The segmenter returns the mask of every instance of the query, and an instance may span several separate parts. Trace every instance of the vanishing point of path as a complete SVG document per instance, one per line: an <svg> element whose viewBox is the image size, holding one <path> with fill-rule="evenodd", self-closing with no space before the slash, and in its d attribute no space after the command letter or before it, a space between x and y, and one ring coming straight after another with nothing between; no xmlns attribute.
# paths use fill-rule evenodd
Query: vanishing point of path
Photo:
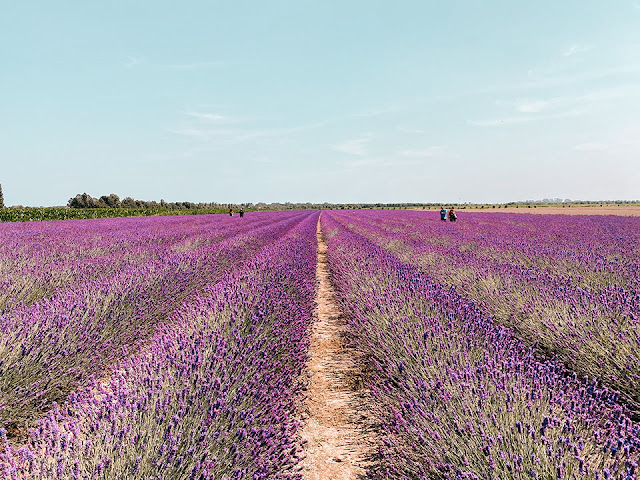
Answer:
<svg viewBox="0 0 640 480"><path fill-rule="evenodd" d="M330 279L327 261L327 247L318 221L317 237L318 241L317 272L318 287L317 294L317 315L312 331L308 369L310 377L305 408L307 420L301 433L306 457L302 463L302 475L307 480L343 480L364 478L367 455L372 452L371 434L367 433L366 408L363 401L362 380L353 349L347 348L344 338L345 322L336 300L334 289Z"/></svg>

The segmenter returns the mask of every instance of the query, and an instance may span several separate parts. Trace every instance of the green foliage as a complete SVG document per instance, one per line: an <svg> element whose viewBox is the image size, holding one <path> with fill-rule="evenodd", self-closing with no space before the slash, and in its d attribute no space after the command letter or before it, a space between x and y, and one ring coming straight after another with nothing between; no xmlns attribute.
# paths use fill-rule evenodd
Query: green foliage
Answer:
<svg viewBox="0 0 640 480"><path fill-rule="evenodd" d="M217 214L228 212L224 208L194 209L140 208L101 208L97 207L91 208L44 207L13 207L0 210L0 222L38 221L53 220L84 219L149 216L176 215Z"/></svg>
<svg viewBox="0 0 640 480"><path fill-rule="evenodd" d="M2 186L0 183L0 208L4 208L4 200L2 190Z"/></svg>
<svg viewBox="0 0 640 480"><path fill-rule="evenodd" d="M109 195L104 195L99 198L93 197L86 193L83 193L69 199L67 206L74 209L101 208L158 209L219 209L221 205L214 203L172 202L168 203L163 200L159 202L153 201L137 200L130 197L126 197L121 201L118 195L112 193Z"/></svg>

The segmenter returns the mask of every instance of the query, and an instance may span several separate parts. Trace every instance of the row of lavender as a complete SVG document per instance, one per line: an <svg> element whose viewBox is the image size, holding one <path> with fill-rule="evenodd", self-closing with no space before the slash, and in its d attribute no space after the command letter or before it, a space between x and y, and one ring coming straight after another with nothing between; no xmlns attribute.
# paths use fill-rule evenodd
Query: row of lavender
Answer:
<svg viewBox="0 0 640 480"><path fill-rule="evenodd" d="M61 290L77 287L89 281L101 278L125 268L151 260L161 259L174 252L196 248L204 243L215 243L258 227L273 219L253 215L241 224L231 222L224 216L185 217L118 219L65 222L22 223L0 224L0 311L6 312L16 306L34 303L48 297Z"/></svg>
<svg viewBox="0 0 640 480"><path fill-rule="evenodd" d="M616 393L593 382L586 383L555 362L539 360L533 348L521 342L511 330L493 322L482 307L413 265L402 261L365 237L344 226L345 217L333 212L322 216L322 226L329 245L328 257L342 306L349 319L348 327L353 344L368 354L372 405L381 422L380 462L370 476L378 478L573 479L636 479L640 451L640 428L631 420L625 407L619 404ZM348 218L351 223L357 219L355 215Z"/></svg>
<svg viewBox="0 0 640 480"><path fill-rule="evenodd" d="M94 380L48 414L31 433L29 441L19 448L4 442L4 452L0 456L0 470L6 478L169 478L182 479L297 478L295 471L300 451L295 440L300 390L299 378L306 362L309 339L308 328L312 318L315 281L315 233L317 214L307 213L277 241L267 246L242 268L226 275L216 285L209 285L182 306L150 341L144 350L119 362L109 381Z"/></svg>
<svg viewBox="0 0 640 480"><path fill-rule="evenodd" d="M451 247L455 251L466 251L478 256L524 266L552 269L554 274L562 273L581 285L598 289L604 279L616 284L638 283L637 275L639 271L637 230L640 224L640 219L631 217L546 215L542 217L523 214L501 214L465 213L462 222L452 226L437 220L437 216L431 213L404 211L389 212L363 212L357 216L366 219L368 223L390 230L406 231L407 227L411 228L412 237L432 246ZM553 258L553 264L548 263Z"/></svg>
<svg viewBox="0 0 640 480"><path fill-rule="evenodd" d="M133 250L135 254L124 254L136 260L123 263L89 255L79 255L82 262L95 264L89 268L94 272L73 285L63 284L52 294L32 303L24 302L4 311L0 317L0 427L7 429L9 438L24 436L27 427L49 410L53 402L61 403L73 392L84 385L93 377L100 378L108 374L114 363L135 353L147 344L159 327L169 321L176 310L205 287L219 281L225 274L240 269L263 248L278 241L309 214L299 213L256 215L241 223L218 217L198 217L199 223L185 223L183 219L110 220L109 228L84 222L38 224L39 233L30 233L31 242L36 235L49 245L51 253L45 259L57 259L69 250L70 239L84 232L84 240L77 241L81 248L91 242L87 237L108 234L115 247L107 241L102 248L110 252ZM57 260L52 260L41 272L56 269ZM47 249L30 247L30 251L43 251ZM60 238L58 244L49 238Z"/></svg>
<svg viewBox="0 0 640 480"><path fill-rule="evenodd" d="M640 412L640 240L640 219L613 217L567 217L502 214L467 214L462 223L450 226L419 212L409 213L368 213L339 216L341 222L370 239L403 261L419 267L436 281L454 287L466 297L480 304L487 314L518 332L520 337L560 360L579 374L594 377L622 392L627 402Z"/></svg>

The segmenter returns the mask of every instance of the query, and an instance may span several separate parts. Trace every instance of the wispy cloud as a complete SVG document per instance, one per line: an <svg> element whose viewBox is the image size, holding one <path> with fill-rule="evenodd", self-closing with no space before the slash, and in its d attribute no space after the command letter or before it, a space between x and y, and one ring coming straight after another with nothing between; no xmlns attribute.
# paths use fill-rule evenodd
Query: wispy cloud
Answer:
<svg viewBox="0 0 640 480"><path fill-rule="evenodd" d="M525 113L537 113L542 111L547 108L551 104L550 101L538 100L523 100L516 105L516 109L520 112Z"/></svg>
<svg viewBox="0 0 640 480"><path fill-rule="evenodd" d="M358 158L338 161L338 166L348 169L367 167L372 167L380 164L381 159L373 157L365 157L361 158Z"/></svg>
<svg viewBox="0 0 640 480"><path fill-rule="evenodd" d="M247 140L259 138L286 138L291 135L297 133L322 127L327 123L323 121L308 124L304 124L296 126L285 127L265 129L254 129L238 130L239 135L238 140Z"/></svg>
<svg viewBox="0 0 640 480"><path fill-rule="evenodd" d="M396 111L401 109L400 105L394 103L390 103L379 107L377 107L351 114L350 117L374 117L382 115Z"/></svg>
<svg viewBox="0 0 640 480"><path fill-rule="evenodd" d="M572 84L582 82L601 79L618 76L629 75L634 75L640 73L640 65L636 64L627 64L592 70L579 72L572 72L563 74L544 76L538 79L524 82L514 85L513 88L508 88L505 85L505 89L514 89L515 90L545 88Z"/></svg>
<svg viewBox="0 0 640 480"><path fill-rule="evenodd" d="M578 116L591 112L597 105L606 104L616 100L636 98L640 95L640 87L633 85L623 85L616 87L594 91L583 95L556 97L545 99L520 99L513 101L498 101L497 106L509 108L512 114L499 118L475 121L469 121L470 124L478 126L495 126L528 122L540 120ZM514 113L523 115L512 115Z"/></svg>
<svg viewBox="0 0 640 480"><path fill-rule="evenodd" d="M400 155L406 157L432 157L441 154L445 151L447 147L443 145L438 146L433 146L425 148L419 149L411 149L403 150L399 152Z"/></svg>
<svg viewBox="0 0 640 480"><path fill-rule="evenodd" d="M410 127L406 127L401 125L397 126L396 125L396 129L404 133L419 134L423 134L427 132L426 130L417 128Z"/></svg>
<svg viewBox="0 0 640 480"><path fill-rule="evenodd" d="M529 79L518 82L488 85L482 87L459 91L448 94L417 98L412 101L414 105L420 103L430 103L456 101L468 97L496 94L504 94L510 92L521 92L533 90L539 90L576 84L613 77L629 77L629 81L636 81L640 70L640 64L627 64L578 72L574 71L568 72L560 72L541 74L534 69L529 70Z"/></svg>
<svg viewBox="0 0 640 480"><path fill-rule="evenodd" d="M195 62L183 63L169 64L165 64L161 66L166 69L185 70L189 70L206 68L219 67L223 66L225 63L218 61L199 61Z"/></svg>
<svg viewBox="0 0 640 480"><path fill-rule="evenodd" d="M186 137L208 141L221 136L228 136L233 134L237 134L237 131L232 129L209 128L201 127L180 127L178 128L174 128L168 129L169 132L175 134Z"/></svg>
<svg viewBox="0 0 640 480"><path fill-rule="evenodd" d="M536 115L529 115L515 116L474 121L469 121L468 123L475 126L487 127L507 125L531 122L550 119L555 119L579 116L588 113L589 109L573 109L567 111L550 114Z"/></svg>
<svg viewBox="0 0 640 480"><path fill-rule="evenodd" d="M270 158L262 156L257 156L253 158L254 162L255 162L259 164L273 164L276 162L271 158Z"/></svg>
<svg viewBox="0 0 640 480"><path fill-rule="evenodd" d="M556 110L562 108L578 106L584 106L616 99L627 98L638 94L640 90L636 85L621 85L621 86L594 91L583 95L574 96L554 97L547 99L521 99L511 103L519 113L537 113L545 111ZM503 105L509 102L501 102Z"/></svg>
<svg viewBox="0 0 640 480"><path fill-rule="evenodd" d="M357 158L352 158L339 161L337 165L346 169L368 168L385 169L403 166L412 166L425 165L425 160L424 159L400 157L391 155L393 156L383 156L377 157L369 156L365 156Z"/></svg>
<svg viewBox="0 0 640 480"><path fill-rule="evenodd" d="M142 63L146 63L151 67L164 70L191 70L221 67L225 65L223 62L217 61L201 61L182 63L170 63L172 64L148 62L144 57L136 55L128 55L123 62L124 66L128 68L134 67Z"/></svg>
<svg viewBox="0 0 640 480"><path fill-rule="evenodd" d="M230 117L226 116L216 113L200 112L191 110L184 111L184 114L192 118L194 118L203 122L212 123L232 123L236 121Z"/></svg>
<svg viewBox="0 0 640 480"><path fill-rule="evenodd" d="M332 146L333 150L351 155L358 156L364 156L368 154L368 146L370 142L371 138L370 133L360 137L347 140L338 143Z"/></svg>
<svg viewBox="0 0 640 480"><path fill-rule="evenodd" d="M575 150L582 151L603 151L607 150L611 147L606 144L598 142L587 142L589 143L584 143L576 145L572 148Z"/></svg>
<svg viewBox="0 0 640 480"><path fill-rule="evenodd" d="M145 58L137 56L136 56L130 55L132 56L127 56L125 60L124 65L129 68L133 67L143 62Z"/></svg>
<svg viewBox="0 0 640 480"><path fill-rule="evenodd" d="M568 57L587 52L593 49L593 47L591 46L574 44L566 48L562 53L563 56Z"/></svg>
<svg viewBox="0 0 640 480"><path fill-rule="evenodd" d="M168 132L190 139L195 140L202 144L215 144L216 149L244 142L260 139L282 142L289 141L292 134L321 127L327 123L319 122L288 127L274 128L251 128L245 125L234 125L243 123L239 120L216 114L204 114L200 112L190 112L189 116L198 120L196 124L167 129Z"/></svg>
<svg viewBox="0 0 640 480"><path fill-rule="evenodd" d="M604 142L588 142L575 145L571 149L582 152L587 152L609 154L623 153L638 152L640 149L640 140L622 140L624 141Z"/></svg>

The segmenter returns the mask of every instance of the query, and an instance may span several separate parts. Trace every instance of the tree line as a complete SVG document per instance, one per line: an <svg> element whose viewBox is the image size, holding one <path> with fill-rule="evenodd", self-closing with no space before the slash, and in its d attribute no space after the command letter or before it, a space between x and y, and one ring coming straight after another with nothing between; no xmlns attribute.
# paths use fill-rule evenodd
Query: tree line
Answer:
<svg viewBox="0 0 640 480"><path fill-rule="evenodd" d="M173 210L194 209L218 209L223 207L223 205L211 202L207 203L179 202L151 201L133 199L132 197L126 197L120 201L119 196L113 193L96 198L91 196L86 193L82 193L70 198L67 204L69 208L81 209L100 208L113 208L117 209L121 208L132 209L169 209Z"/></svg>

